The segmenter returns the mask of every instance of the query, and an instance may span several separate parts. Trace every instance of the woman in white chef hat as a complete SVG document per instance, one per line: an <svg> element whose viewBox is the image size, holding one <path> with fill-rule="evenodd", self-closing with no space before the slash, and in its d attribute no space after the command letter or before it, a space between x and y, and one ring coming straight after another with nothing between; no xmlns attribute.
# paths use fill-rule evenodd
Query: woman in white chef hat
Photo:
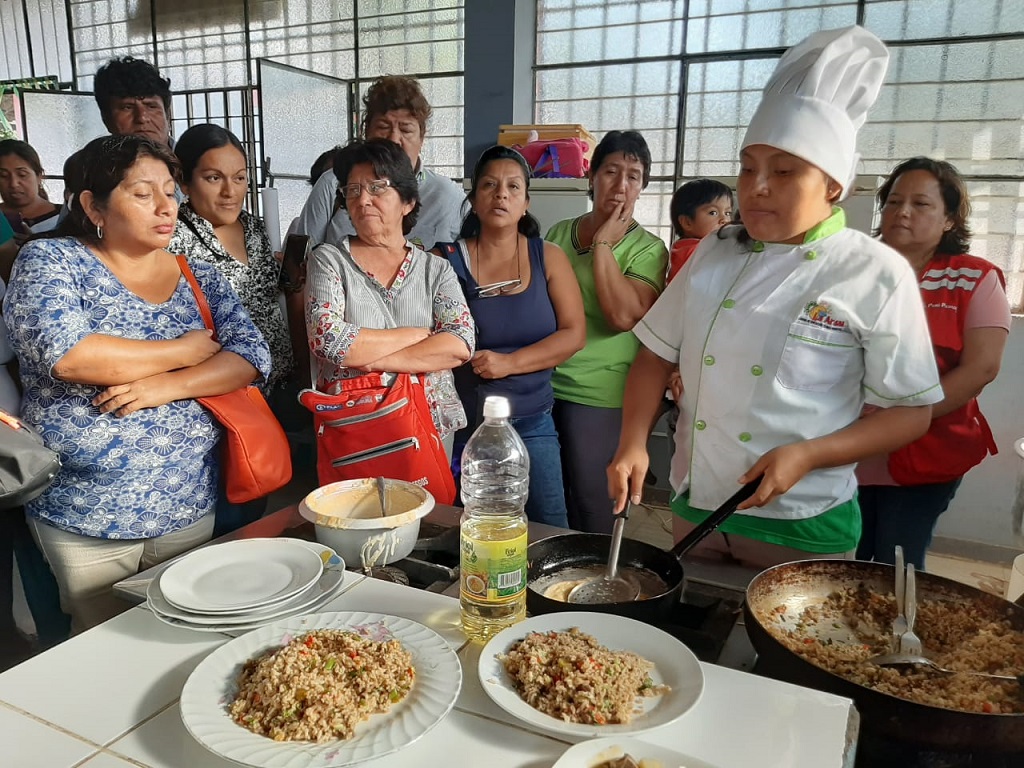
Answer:
<svg viewBox="0 0 1024 768"><path fill-rule="evenodd" d="M684 268L634 330L643 345L628 376L619 449L608 470L610 492L618 511L629 494L638 503L648 463L646 442L671 371L678 366L684 387L671 474L677 540L745 483L764 475L755 494L692 554L738 561L759 567L801 558L852 556L861 532L853 464L867 456L885 453L922 435L929 426L931 404L943 398L913 269L895 251L857 231L846 229L844 212L834 205L848 193L857 165L856 135L883 82L888 59L887 49L873 34L856 27L818 32L784 54L767 86L741 146L738 200L742 223L705 239ZM865 402L881 407L865 419L857 419Z"/></svg>

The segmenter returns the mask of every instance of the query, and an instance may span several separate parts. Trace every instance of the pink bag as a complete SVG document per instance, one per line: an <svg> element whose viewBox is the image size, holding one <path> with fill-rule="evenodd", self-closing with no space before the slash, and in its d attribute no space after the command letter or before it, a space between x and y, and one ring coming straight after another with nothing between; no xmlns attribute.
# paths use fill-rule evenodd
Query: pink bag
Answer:
<svg viewBox="0 0 1024 768"><path fill-rule="evenodd" d="M588 175L590 163L586 155L590 146L577 137L529 142L525 145L515 147L523 156L531 167L533 178L583 178Z"/></svg>

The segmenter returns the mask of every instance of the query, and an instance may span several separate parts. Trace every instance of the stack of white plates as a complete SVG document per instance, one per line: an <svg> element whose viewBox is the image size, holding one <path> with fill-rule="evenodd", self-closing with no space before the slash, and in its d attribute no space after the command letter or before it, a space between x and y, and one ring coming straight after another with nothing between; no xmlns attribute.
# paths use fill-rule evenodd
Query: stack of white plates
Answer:
<svg viewBox="0 0 1024 768"><path fill-rule="evenodd" d="M158 618L169 624L207 632L247 631L284 618L316 612L340 593L344 582L344 561L331 549L320 544L291 539L246 539L206 547L186 555L170 565L150 582L147 592L147 605Z"/></svg>

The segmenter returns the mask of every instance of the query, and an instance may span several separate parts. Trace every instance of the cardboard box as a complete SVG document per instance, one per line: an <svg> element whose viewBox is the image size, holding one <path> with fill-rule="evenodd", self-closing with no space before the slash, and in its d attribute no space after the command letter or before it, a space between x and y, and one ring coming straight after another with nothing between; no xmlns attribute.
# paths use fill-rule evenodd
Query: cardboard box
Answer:
<svg viewBox="0 0 1024 768"><path fill-rule="evenodd" d="M499 126L499 131L497 143L504 146L524 145L528 142L530 132L536 130L538 134L538 139L543 141L566 138L578 138L587 143L586 159L590 160L598 140L580 124L553 124L549 125L531 124L510 124Z"/></svg>

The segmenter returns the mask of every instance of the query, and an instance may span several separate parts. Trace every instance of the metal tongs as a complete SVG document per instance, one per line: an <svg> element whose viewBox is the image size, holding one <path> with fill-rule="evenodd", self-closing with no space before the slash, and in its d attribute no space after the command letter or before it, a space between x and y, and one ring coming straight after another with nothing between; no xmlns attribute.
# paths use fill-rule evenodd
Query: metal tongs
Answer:
<svg viewBox="0 0 1024 768"><path fill-rule="evenodd" d="M1008 676L969 671L960 672L942 667L924 655L921 640L914 631L917 605L916 594L916 576L914 564L907 564L905 568L902 547L897 545L895 549L896 569L896 591L897 615L892 624L892 644L893 652L870 658L868 662L880 666L925 666L944 674L964 674L998 680L1013 681L1024 684L1024 676Z"/></svg>
<svg viewBox="0 0 1024 768"><path fill-rule="evenodd" d="M897 545L895 549L895 592L897 615L892 624L891 653L873 657L868 662L881 666L908 665L923 665L938 666L924 656L921 641L914 631L914 625L916 617L916 576L913 564L908 564L904 568L904 554L901 546Z"/></svg>
<svg viewBox="0 0 1024 768"><path fill-rule="evenodd" d="M898 653L902 650L900 646L904 635L909 628L906 621L906 613L904 609L906 602L906 568L903 563L903 548L896 544L896 616L893 621L892 653ZM918 653L921 654L921 643L918 642ZM914 602L914 614L918 605Z"/></svg>

